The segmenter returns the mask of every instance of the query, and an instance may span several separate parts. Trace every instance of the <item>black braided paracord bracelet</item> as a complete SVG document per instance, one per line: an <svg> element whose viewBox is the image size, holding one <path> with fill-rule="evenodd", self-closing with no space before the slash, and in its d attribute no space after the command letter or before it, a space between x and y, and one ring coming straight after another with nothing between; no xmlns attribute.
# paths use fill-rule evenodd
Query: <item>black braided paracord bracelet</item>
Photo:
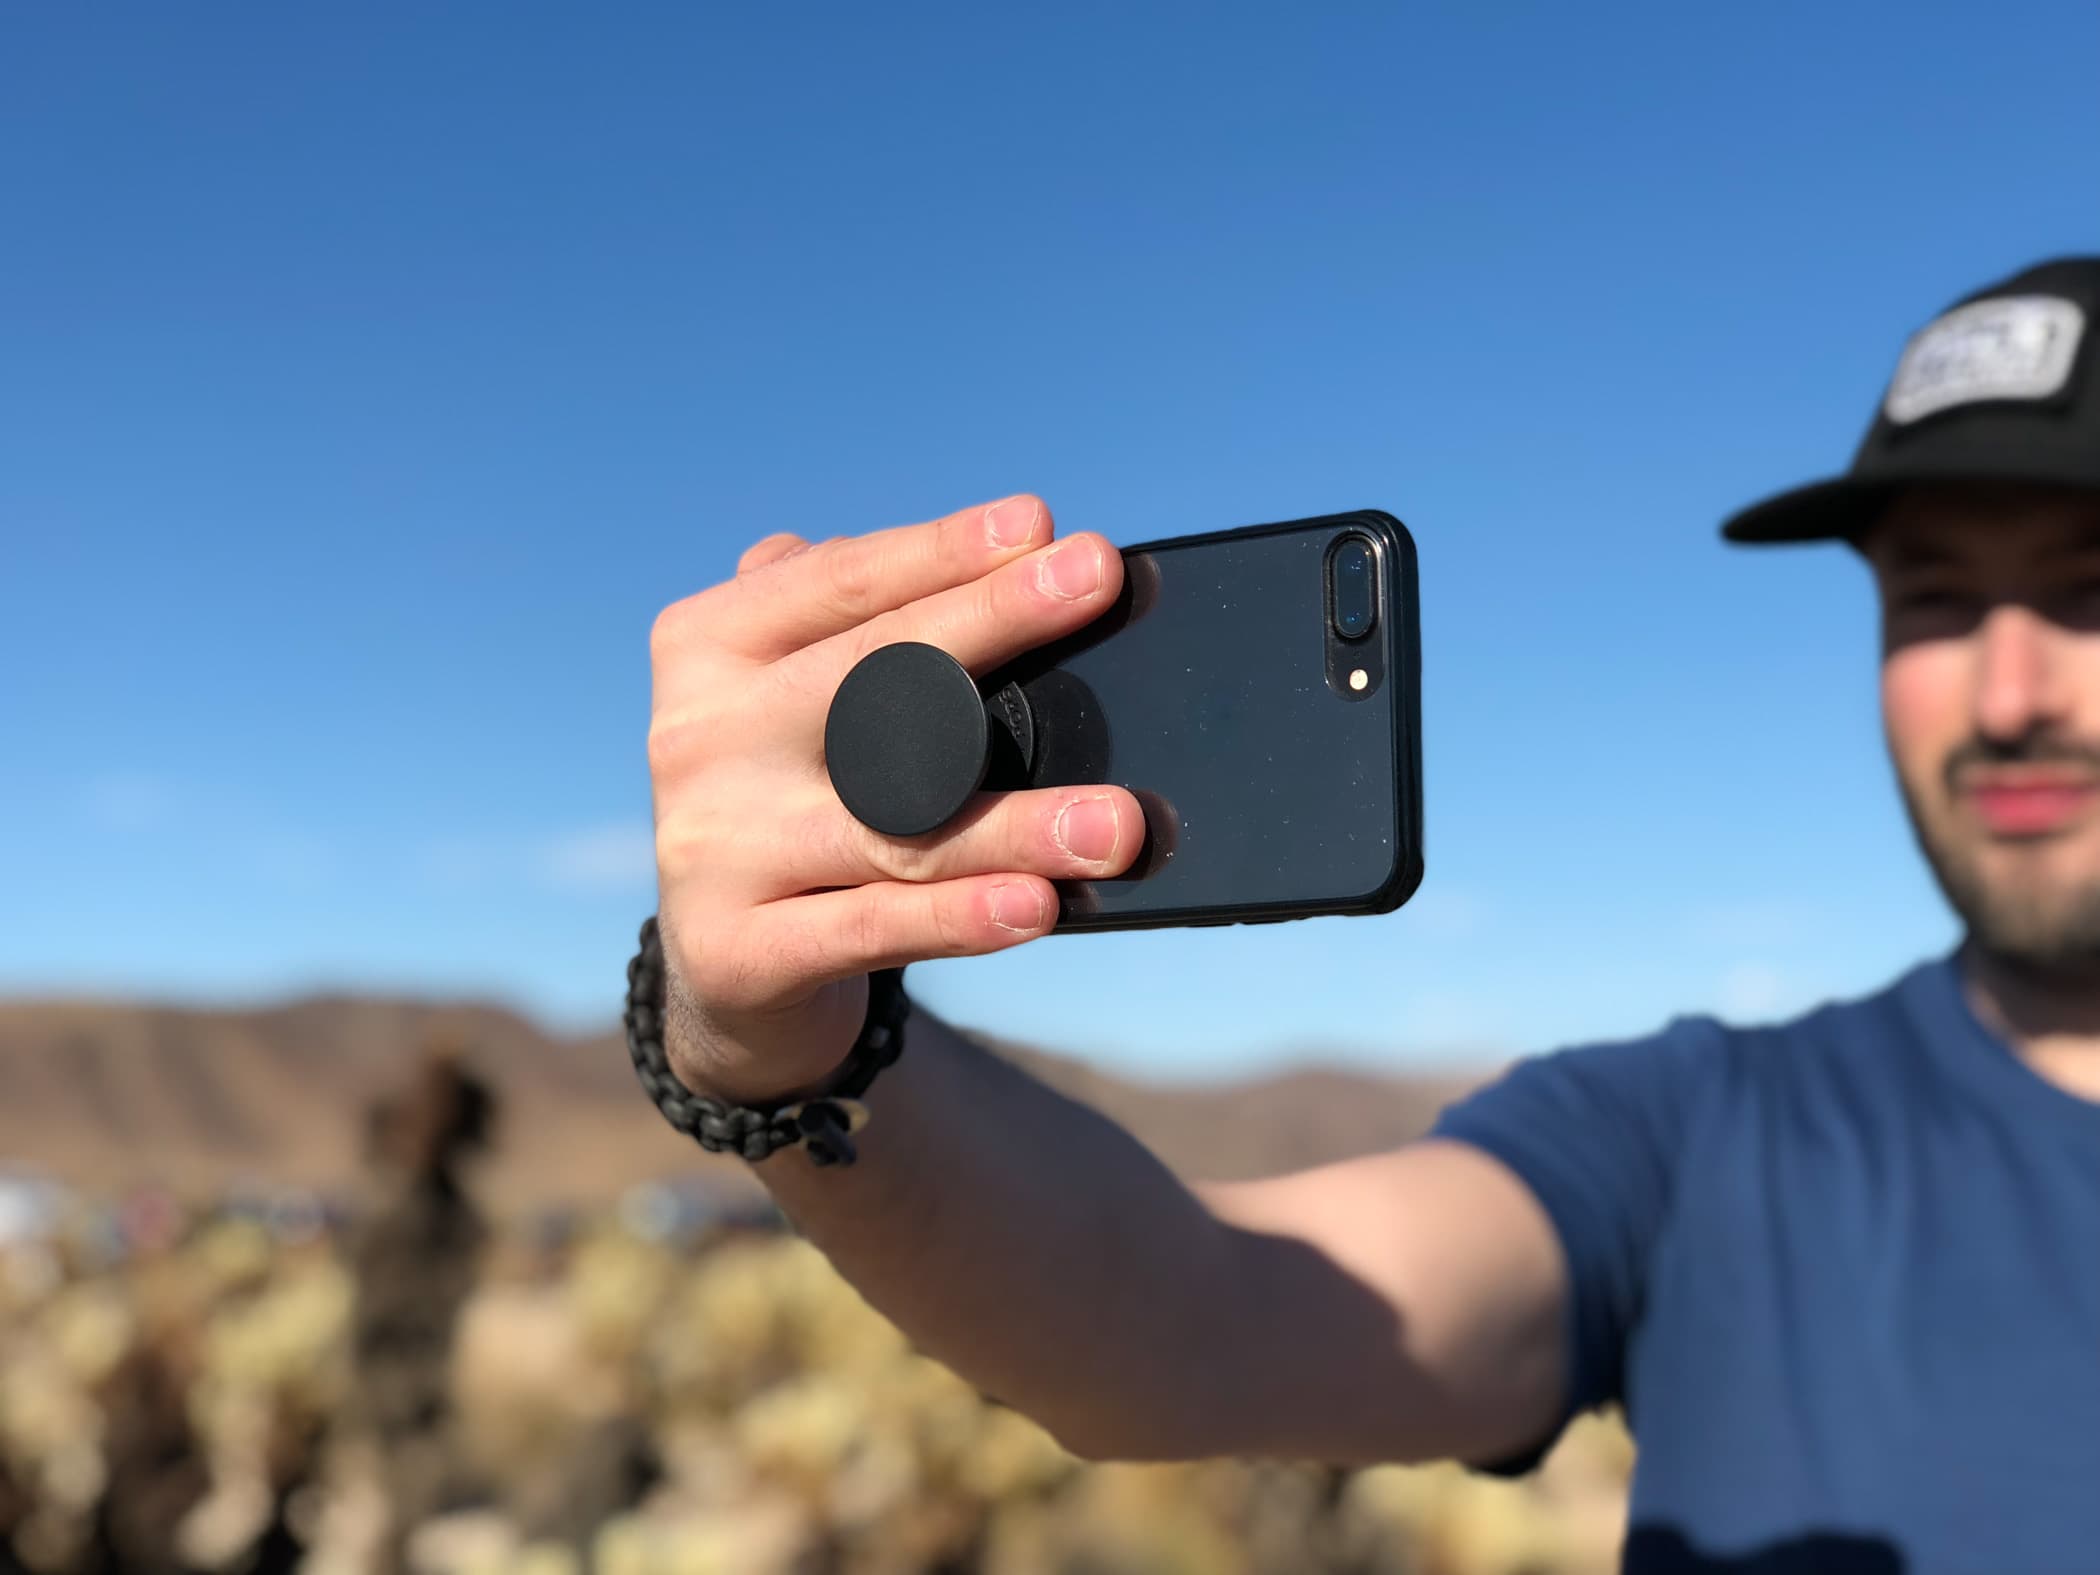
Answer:
<svg viewBox="0 0 2100 1575"><path fill-rule="evenodd" d="M901 967L874 971L869 976L869 1006L862 1032L829 1084L818 1094L801 1101L764 1106L737 1106L691 1091L673 1075L663 1044L664 956L655 915L642 924L639 951L630 962L624 1022L630 1055L642 1087L673 1127L690 1136L709 1152L733 1152L754 1163L779 1149L805 1142L813 1166L852 1165L857 1155L850 1134L866 1124L867 1111L857 1098L902 1051L904 1021L909 1008Z"/></svg>

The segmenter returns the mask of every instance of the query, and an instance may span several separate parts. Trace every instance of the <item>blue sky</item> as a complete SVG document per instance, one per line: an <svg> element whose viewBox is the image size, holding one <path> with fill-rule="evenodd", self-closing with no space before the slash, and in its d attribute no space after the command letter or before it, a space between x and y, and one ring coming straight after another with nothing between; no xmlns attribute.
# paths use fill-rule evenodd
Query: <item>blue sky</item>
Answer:
<svg viewBox="0 0 2100 1575"><path fill-rule="evenodd" d="M1955 935L1904 824L1879 734L1869 585L1841 550L1735 551L1714 534L1731 507L1844 465L1905 336L1955 295L2049 254L2100 248L2100 9L2037 3L1970 6L385 7L25 8L7 21L0 86L0 991L254 1001L319 987L497 997L565 1028L609 1022L637 922L654 904L644 754L649 619L769 532L858 533L1025 488L1115 542L1372 505L1409 521L1423 561L1428 879L1398 914L1238 929L1046 938L997 957L921 965L914 989L943 1014L1156 1076L1239 1070L1315 1053L1423 1065L1645 1031L1683 1010L1757 1019L1871 988Z"/></svg>

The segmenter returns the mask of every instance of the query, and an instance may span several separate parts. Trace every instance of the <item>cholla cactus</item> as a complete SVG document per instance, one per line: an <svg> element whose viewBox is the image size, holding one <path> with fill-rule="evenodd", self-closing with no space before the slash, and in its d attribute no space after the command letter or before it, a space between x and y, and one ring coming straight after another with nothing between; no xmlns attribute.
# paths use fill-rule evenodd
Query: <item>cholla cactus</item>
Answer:
<svg viewBox="0 0 2100 1575"><path fill-rule="evenodd" d="M395 1517L380 1560L388 1570L405 1569L407 1536L450 1494L458 1469L451 1387L452 1344L460 1310L472 1289L488 1228L463 1183L466 1162L489 1144L497 1106L492 1090L465 1066L462 1048L455 1040L431 1044L404 1092L373 1107L367 1118L367 1152L375 1204L351 1241L350 1255L356 1290L351 1322L352 1422L380 1459Z"/></svg>
<svg viewBox="0 0 2100 1575"><path fill-rule="evenodd" d="M1177 1575L1605 1575L1621 1542L1632 1444L1614 1419L1581 1418L1531 1479L1502 1483L1447 1465L1350 1470L1305 1463L1226 1460L1168 1465L1085 1465L1042 1429L919 1352L799 1237L736 1235L696 1246L607 1217L567 1236L558 1256L483 1280L476 1266L484 1229L461 1172L489 1122L455 1055L425 1062L413 1090L373 1120L374 1207L354 1238L288 1244L246 1220L222 1219L125 1261L46 1254L58 1268L0 1303L0 1536L36 1549L38 1568L75 1570L96 1550L157 1545L227 1575L371 1575L393 1559L434 1575L660 1575L930 1575Z"/></svg>

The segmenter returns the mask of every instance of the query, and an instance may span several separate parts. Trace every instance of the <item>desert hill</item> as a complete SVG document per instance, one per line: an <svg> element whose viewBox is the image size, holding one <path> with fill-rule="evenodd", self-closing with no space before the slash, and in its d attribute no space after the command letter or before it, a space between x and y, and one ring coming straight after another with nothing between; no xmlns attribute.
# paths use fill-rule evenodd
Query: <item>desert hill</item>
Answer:
<svg viewBox="0 0 2100 1575"><path fill-rule="evenodd" d="M37 1168L70 1183L101 1189L152 1181L200 1194L243 1181L300 1184L335 1193L356 1182L366 1106L400 1081L422 1046L439 1034L460 1039L502 1100L497 1150L484 1171L487 1194L500 1211L607 1201L638 1180L704 1176L732 1189L754 1187L740 1162L706 1154L667 1127L641 1096L617 1031L579 1038L555 1037L501 1007L357 997L316 997L253 1010L213 1010L150 1004L54 1001L0 1002L0 1168ZM1013 1041L972 1036L1054 1086L1120 1120L1184 1176L1235 1177L1271 1173L1389 1146L1421 1133L1440 1107L1478 1077L1394 1078L1314 1066L1259 1080L1207 1085L1137 1082Z"/></svg>

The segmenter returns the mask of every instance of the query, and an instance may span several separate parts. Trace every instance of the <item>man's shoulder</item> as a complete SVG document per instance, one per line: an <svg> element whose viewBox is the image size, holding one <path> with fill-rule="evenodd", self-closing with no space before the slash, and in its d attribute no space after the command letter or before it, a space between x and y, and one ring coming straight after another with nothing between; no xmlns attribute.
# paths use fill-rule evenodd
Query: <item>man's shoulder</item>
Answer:
<svg viewBox="0 0 2100 1575"><path fill-rule="evenodd" d="M1726 1047L1743 1075L1752 1077L1789 1074L1830 1064L1856 1068L1887 1064L1916 1038L1921 1017L1952 961L1944 956L1920 960L1871 988L1842 995L1832 995L1787 1017L1763 1020L1703 1016L1678 1021L1699 1023L1709 1046Z"/></svg>
<svg viewBox="0 0 2100 1575"><path fill-rule="evenodd" d="M1917 1015L1946 959L1918 962L1869 990L1827 998L1787 1017L1761 1021L1710 1011L1681 1012L1645 1034L1574 1042L1516 1060L1482 1092L1482 1105L1556 1104L1562 1108L1643 1106L1653 1121L1679 1131L1702 1106L1747 1109L1740 1095L1842 1075L1850 1081L1899 1064L1913 1036Z"/></svg>

